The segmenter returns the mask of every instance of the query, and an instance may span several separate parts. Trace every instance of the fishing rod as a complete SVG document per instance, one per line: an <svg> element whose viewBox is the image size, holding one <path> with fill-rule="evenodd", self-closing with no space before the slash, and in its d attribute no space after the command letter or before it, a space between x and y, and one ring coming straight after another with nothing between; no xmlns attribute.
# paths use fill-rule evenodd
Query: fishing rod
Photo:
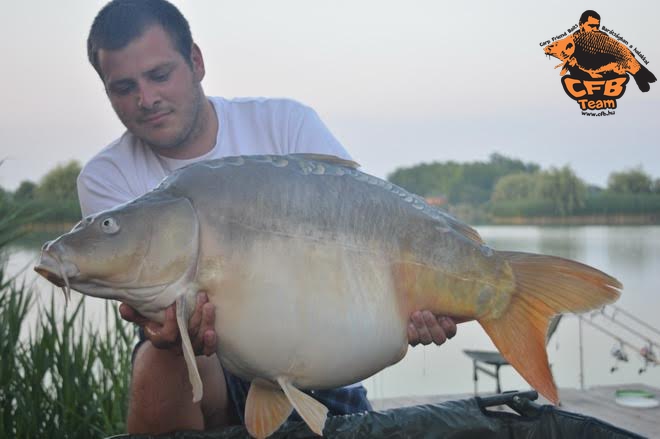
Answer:
<svg viewBox="0 0 660 439"><path fill-rule="evenodd" d="M634 321L640 325L645 327L660 336L660 330L657 329L628 312L618 306L614 305L610 305L606 307L615 309L612 315L613 319L616 315L618 313L622 314Z"/></svg>
<svg viewBox="0 0 660 439"><path fill-rule="evenodd" d="M613 338L619 342L620 344L628 347L639 353L644 359L646 363L652 363L657 366L660 362L655 356L650 348L643 347L641 348L623 339L619 336L613 333L599 325L595 323L591 320L578 316L580 320L590 325L596 329Z"/></svg>
<svg viewBox="0 0 660 439"><path fill-rule="evenodd" d="M644 340L650 344L660 348L660 343L656 342L646 335L639 332L615 318L616 312L623 311L622 314L626 314L629 318L633 318L630 314L617 307L611 316L606 313L606 307L603 307L600 311L596 311L590 315L600 315L624 329L634 335ZM649 325L638 319L634 318L635 321L644 326L654 331L654 328Z"/></svg>

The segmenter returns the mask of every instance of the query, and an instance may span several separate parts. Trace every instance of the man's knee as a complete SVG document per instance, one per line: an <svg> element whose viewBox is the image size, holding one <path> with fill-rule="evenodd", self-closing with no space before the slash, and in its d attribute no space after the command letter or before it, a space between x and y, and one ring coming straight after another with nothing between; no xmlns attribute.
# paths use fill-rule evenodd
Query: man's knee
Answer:
<svg viewBox="0 0 660 439"><path fill-rule="evenodd" d="M201 403L192 403L192 390L184 358L166 350L156 349L147 341L139 349L134 360L127 425L129 433L159 433L177 430L202 430L212 425L223 425L227 420L227 399L223 373L217 357L198 357L198 365L204 389L204 396Z"/></svg>

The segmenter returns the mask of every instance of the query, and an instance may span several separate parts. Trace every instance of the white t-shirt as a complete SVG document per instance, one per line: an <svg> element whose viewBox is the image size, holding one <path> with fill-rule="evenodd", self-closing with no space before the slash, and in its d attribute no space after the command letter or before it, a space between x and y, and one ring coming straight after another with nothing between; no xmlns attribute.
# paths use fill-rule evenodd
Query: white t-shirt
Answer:
<svg viewBox="0 0 660 439"><path fill-rule="evenodd" d="M216 143L212 150L200 157L183 160L168 158L155 153L140 140L128 132L102 150L84 166L77 180L78 194L83 216L99 212L131 200L155 188L163 178L178 168L193 162L238 155L308 153L327 154L350 160L348 153L326 127L313 109L290 99L243 98L230 100L219 97L209 97L218 118L219 126Z"/></svg>

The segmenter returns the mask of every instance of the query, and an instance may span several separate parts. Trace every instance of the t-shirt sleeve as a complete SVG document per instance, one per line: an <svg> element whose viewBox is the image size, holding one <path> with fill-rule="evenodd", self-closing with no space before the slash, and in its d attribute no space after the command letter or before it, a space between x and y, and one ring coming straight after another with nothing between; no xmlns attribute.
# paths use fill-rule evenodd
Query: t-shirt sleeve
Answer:
<svg viewBox="0 0 660 439"><path fill-rule="evenodd" d="M325 125L316 112L311 108L302 104L297 104L289 115L288 127L289 135L290 153L307 153L326 154L336 156L343 159L352 160L351 156Z"/></svg>
<svg viewBox="0 0 660 439"><path fill-rule="evenodd" d="M80 205L83 217L100 212L129 201L135 197L126 190L128 186L123 175L110 163L92 161L85 166L77 178L77 188Z"/></svg>

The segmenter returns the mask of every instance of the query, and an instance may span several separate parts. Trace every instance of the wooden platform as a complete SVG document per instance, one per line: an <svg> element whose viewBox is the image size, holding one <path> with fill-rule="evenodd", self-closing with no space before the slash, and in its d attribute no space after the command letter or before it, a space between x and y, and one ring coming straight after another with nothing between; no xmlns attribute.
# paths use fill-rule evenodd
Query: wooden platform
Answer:
<svg viewBox="0 0 660 439"><path fill-rule="evenodd" d="M618 405L615 401L615 391L622 388L630 388L641 389L654 393L660 400L660 389L640 384L594 387L583 391L576 389L560 389L561 409L600 419L611 424L649 438L660 438L660 407L645 409L631 408ZM374 409L379 410L416 405L439 403L451 400L473 398L474 394L462 394L458 395L445 395L395 398L389 398L371 401ZM538 404L548 404L547 400L539 397ZM479 396L488 395L484 393Z"/></svg>

